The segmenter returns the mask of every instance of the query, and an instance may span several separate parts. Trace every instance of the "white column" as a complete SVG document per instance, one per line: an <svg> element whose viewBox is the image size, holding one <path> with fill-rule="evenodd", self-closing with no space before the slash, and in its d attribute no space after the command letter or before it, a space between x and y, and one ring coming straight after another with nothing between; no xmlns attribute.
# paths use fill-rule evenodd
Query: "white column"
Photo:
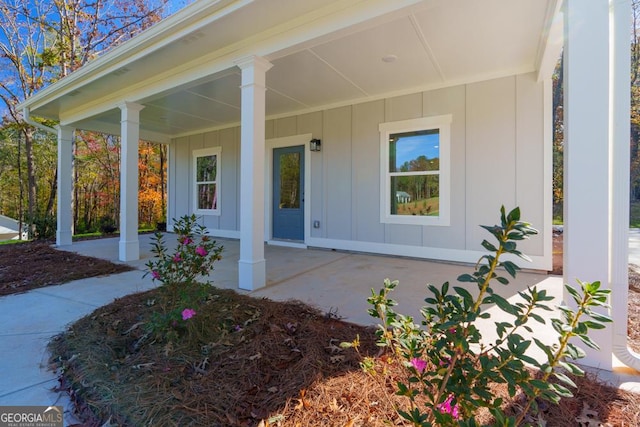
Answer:
<svg viewBox="0 0 640 427"><path fill-rule="evenodd" d="M60 246L72 245L72 232L73 220L72 207L73 167L73 150L74 128L66 126L57 126L58 136L57 146L58 156L57 187L57 217L56 244Z"/></svg>
<svg viewBox="0 0 640 427"><path fill-rule="evenodd" d="M119 106L121 110L121 161L120 194L120 228L119 261L130 261L139 259L138 220L138 158L139 136L139 115L144 106L135 103L125 102Z"/></svg>
<svg viewBox="0 0 640 427"><path fill-rule="evenodd" d="M610 116L612 157L611 240L611 272L612 302L614 353L619 360L630 367L640 371L640 356L630 351L628 347L628 332L627 328L628 312L628 259L629 237L629 212L630 156L629 144L630 138L630 124L625 118L630 117L630 43L629 30L631 22L631 0L611 0L611 73L610 77L611 93L611 111Z"/></svg>
<svg viewBox="0 0 640 427"><path fill-rule="evenodd" d="M564 282L577 287L576 279L589 282L600 281L605 288L609 287L610 231L609 227L610 185L609 116L609 0L566 0L564 13L565 25L564 66L564 109L565 131L564 162ZM587 357L580 363L608 370L612 370L612 328L610 324L606 329L593 332L591 336L601 347L601 351L593 351L575 342L587 351ZM565 301L570 302L570 296L565 292Z"/></svg>
<svg viewBox="0 0 640 427"><path fill-rule="evenodd" d="M266 262L264 258L264 195L263 191L264 175L265 141L265 120L266 72L271 68L272 64L262 58L256 57L251 57L237 63L242 72L241 101L241 143L240 224L239 289L254 290L266 286Z"/></svg>

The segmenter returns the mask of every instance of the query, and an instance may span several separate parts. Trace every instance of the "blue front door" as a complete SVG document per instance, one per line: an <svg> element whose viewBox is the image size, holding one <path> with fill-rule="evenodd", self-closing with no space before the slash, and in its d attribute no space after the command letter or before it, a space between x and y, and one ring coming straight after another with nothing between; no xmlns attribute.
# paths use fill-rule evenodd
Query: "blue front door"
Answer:
<svg viewBox="0 0 640 427"><path fill-rule="evenodd" d="M272 216L273 220L272 234L274 239L280 239L300 241L304 241L304 145L291 147L275 148L273 152L273 209Z"/></svg>

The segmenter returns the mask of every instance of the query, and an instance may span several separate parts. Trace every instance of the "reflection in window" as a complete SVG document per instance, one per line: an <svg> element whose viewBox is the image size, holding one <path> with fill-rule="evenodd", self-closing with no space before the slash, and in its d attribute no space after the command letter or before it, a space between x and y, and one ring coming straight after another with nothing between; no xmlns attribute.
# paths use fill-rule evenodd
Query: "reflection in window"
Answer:
<svg viewBox="0 0 640 427"><path fill-rule="evenodd" d="M435 216L439 215L439 198L440 188L439 181L440 159L440 141L438 129L389 134L389 150L390 208L391 215Z"/></svg>
<svg viewBox="0 0 640 427"><path fill-rule="evenodd" d="M220 148L207 149L194 151L195 181L195 210L204 213L215 214L219 213L218 207L220 186L218 173L220 158Z"/></svg>
<svg viewBox="0 0 640 427"><path fill-rule="evenodd" d="M279 163L280 165L280 194L279 209L296 209L300 208L300 153L285 153L280 155Z"/></svg>
<svg viewBox="0 0 640 427"><path fill-rule="evenodd" d="M198 209L209 210L213 210L217 209L216 184L198 184Z"/></svg>
<svg viewBox="0 0 640 427"><path fill-rule="evenodd" d="M445 226L450 225L450 152L452 115L440 115L400 121L383 123L379 125L380 134L381 170L380 182L382 193L380 208L380 222L385 223Z"/></svg>

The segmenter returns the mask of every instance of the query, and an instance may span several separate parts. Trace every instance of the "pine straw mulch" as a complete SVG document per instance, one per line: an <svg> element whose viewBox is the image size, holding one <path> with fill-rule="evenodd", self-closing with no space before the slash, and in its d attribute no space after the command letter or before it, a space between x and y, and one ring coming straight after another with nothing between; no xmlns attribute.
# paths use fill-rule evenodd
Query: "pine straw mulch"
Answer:
<svg viewBox="0 0 640 427"><path fill-rule="evenodd" d="M628 345L635 352L640 353L640 266L634 265L630 265L629 274L628 310Z"/></svg>
<svg viewBox="0 0 640 427"><path fill-rule="evenodd" d="M296 302L283 304L240 296L230 291L215 290L216 297L191 320L199 319L209 335L187 341L198 344L169 346L145 340L143 323L153 310L154 291L122 298L79 321L51 344L53 367L62 368L60 389L71 394L83 426L155 425L255 426L268 419L271 426L371 426L400 424L392 405L407 403L393 395L393 380L404 373L397 366L389 365L373 344L373 329L346 323ZM53 249L50 242L30 242L16 245L0 245L0 295L7 295L87 277L126 271L129 267ZM573 399L563 399L559 407L546 408L542 414L547 426L640 426L640 400L638 395L607 386L591 376L576 379L578 388ZM632 266L629 278L629 342L632 349L640 352L640 268ZM363 355L376 355L377 370L386 369L389 374L385 384L379 384L381 376L373 377L363 374L356 353L338 350L339 342L353 340L357 334L361 337ZM554 238L554 275L561 273L561 235ZM591 417L580 425L575 417ZM242 325L242 331L236 331L235 325Z"/></svg>
<svg viewBox="0 0 640 427"><path fill-rule="evenodd" d="M108 261L84 256L69 252L54 249L50 241L31 241L29 242L0 245L0 296L25 292L34 289L54 285L85 278L131 271L132 267L122 264L115 264Z"/></svg>
<svg viewBox="0 0 640 427"><path fill-rule="evenodd" d="M298 302L282 303L240 295L232 291L213 288L207 302L187 324L191 326L176 344L168 344L163 340L153 341L146 333L144 324L156 306L157 290L127 296L99 309L72 325L67 333L54 339L50 345L53 366L62 369L60 389L69 393L85 426L337 426L341 427L403 425L393 407L407 402L394 394L395 381L405 374L400 366L390 363L375 345L374 329L347 323ZM562 400L559 407L545 407L540 416L548 426L640 426L640 395L622 391L605 385L590 377L577 379L576 397ZM367 375L359 368L360 356L352 350L341 350L339 343L353 340L360 336L362 356L375 356L377 371L386 370L387 375ZM495 393L504 393L504 387L496 387ZM517 412L520 408L513 406L510 411Z"/></svg>

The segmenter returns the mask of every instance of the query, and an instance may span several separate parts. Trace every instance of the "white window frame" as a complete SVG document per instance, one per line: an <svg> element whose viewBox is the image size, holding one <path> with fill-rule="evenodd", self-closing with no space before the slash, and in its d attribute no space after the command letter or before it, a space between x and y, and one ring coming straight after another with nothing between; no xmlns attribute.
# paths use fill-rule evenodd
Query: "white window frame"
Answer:
<svg viewBox="0 0 640 427"><path fill-rule="evenodd" d="M192 154L193 170L192 176L193 190L193 207L194 213L204 215L220 215L221 203L221 187L222 147L213 147L211 148L193 150ZM197 182L197 158L211 156L216 156L217 170L215 181ZM217 198L216 209L199 209L198 204L198 185L203 183L214 183L216 187Z"/></svg>
<svg viewBox="0 0 640 427"><path fill-rule="evenodd" d="M379 124L380 140L381 199L380 223L399 224L406 224L436 226L450 226L450 198L451 194L450 181L450 152L452 115L448 114L401 121L389 122ZM431 216L395 215L391 213L391 177L396 175L389 171L389 139L392 134L420 131L438 130L439 136L439 167L439 216Z"/></svg>

